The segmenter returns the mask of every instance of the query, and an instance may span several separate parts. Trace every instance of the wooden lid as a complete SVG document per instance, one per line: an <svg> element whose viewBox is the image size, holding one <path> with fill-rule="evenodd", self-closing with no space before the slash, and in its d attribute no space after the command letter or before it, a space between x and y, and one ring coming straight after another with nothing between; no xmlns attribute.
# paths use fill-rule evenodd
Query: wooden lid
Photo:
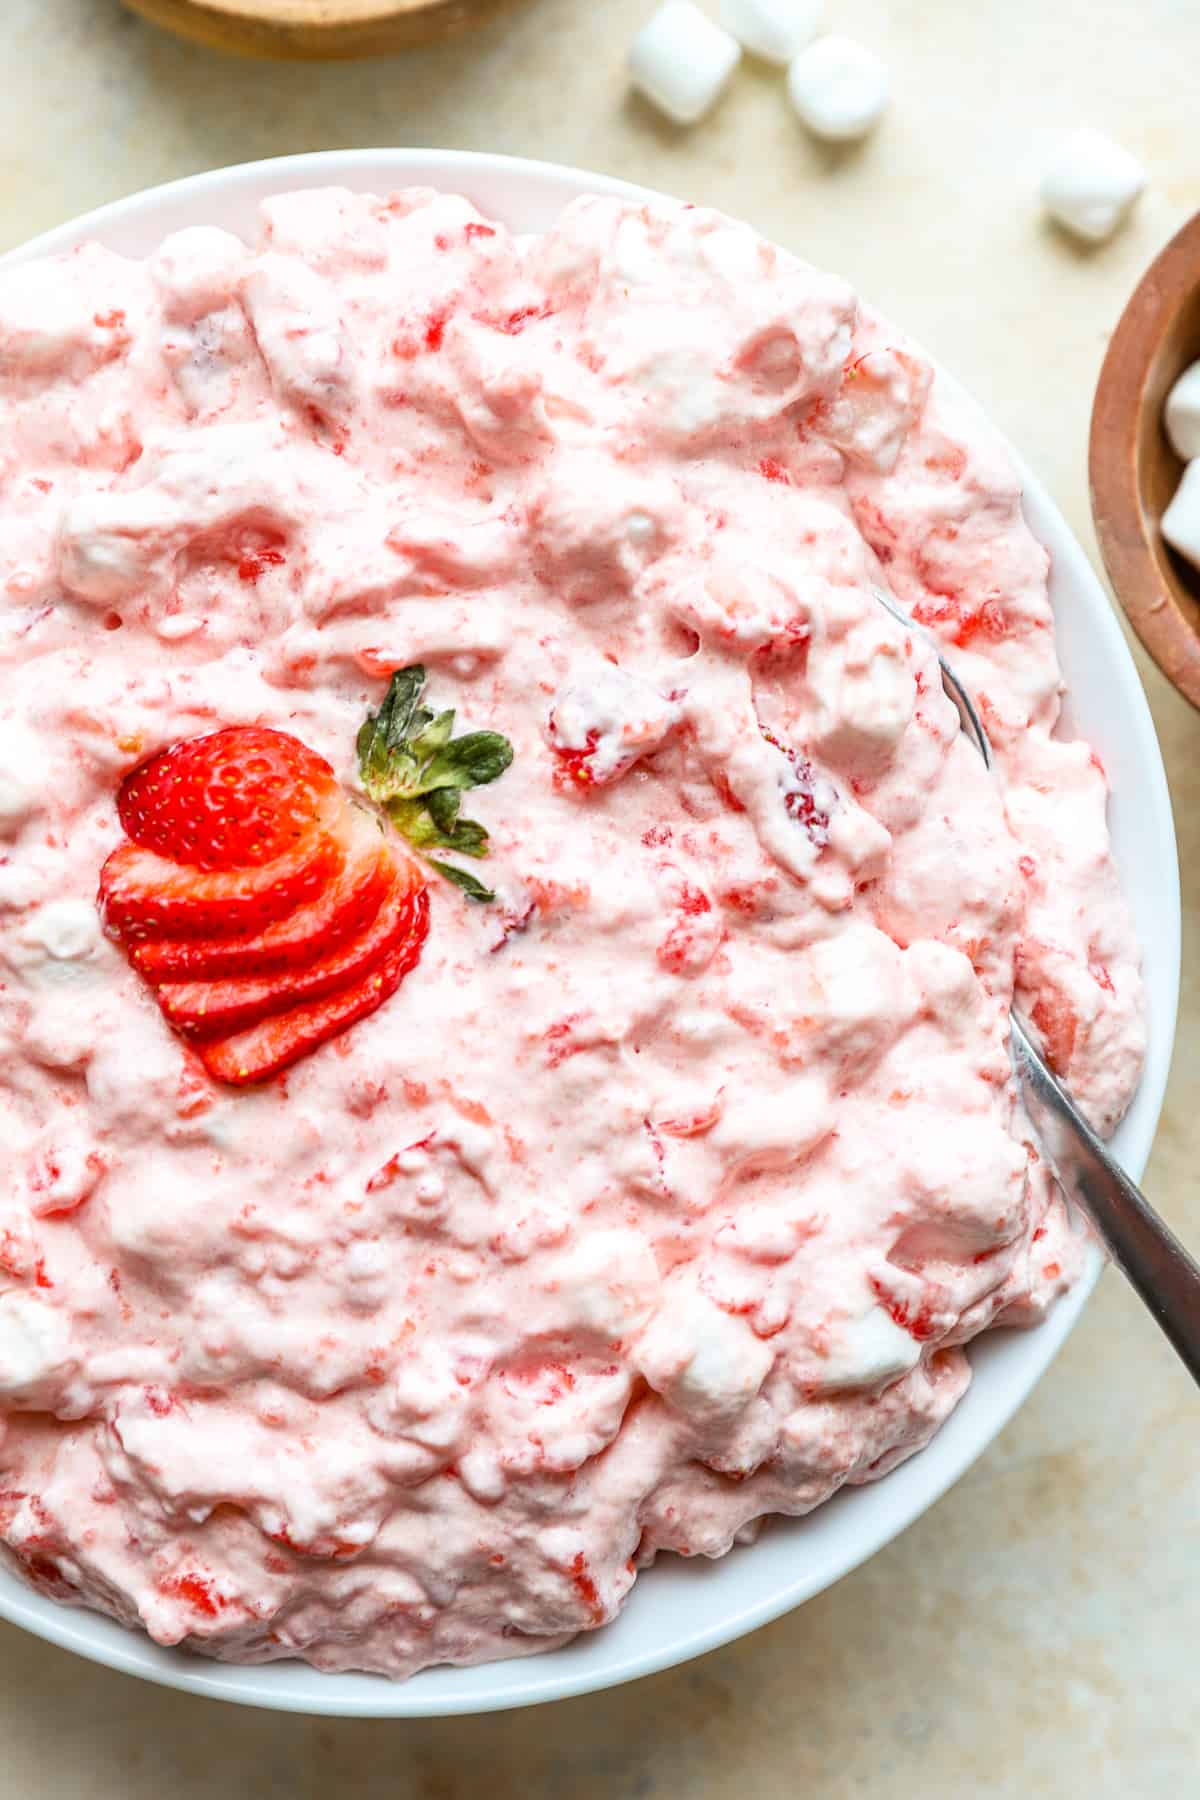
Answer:
<svg viewBox="0 0 1200 1800"><path fill-rule="evenodd" d="M156 24L217 49L264 57L299 59L348 58L384 54L451 36L493 17L514 0L124 0L129 7Z"/></svg>
<svg viewBox="0 0 1200 1800"><path fill-rule="evenodd" d="M1184 468L1164 435L1163 412L1166 396L1177 377L1200 356L1200 213L1175 236L1141 279L1116 328L1103 366L1092 413L1089 468L1093 514L1105 564L1115 592L1140 639L1164 673L1192 704L1200 708L1200 571L1170 549L1161 536L1161 518L1177 487Z"/></svg>

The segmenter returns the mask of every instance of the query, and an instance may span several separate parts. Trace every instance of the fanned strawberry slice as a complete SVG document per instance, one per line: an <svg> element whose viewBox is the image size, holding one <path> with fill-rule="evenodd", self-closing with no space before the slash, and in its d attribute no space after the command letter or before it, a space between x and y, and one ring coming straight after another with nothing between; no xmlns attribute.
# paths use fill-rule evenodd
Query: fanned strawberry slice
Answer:
<svg viewBox="0 0 1200 1800"><path fill-rule="evenodd" d="M355 936L302 966L226 979L161 984L155 991L165 1017L176 1030L195 1039L226 1036L245 1030L268 1017L349 988L386 963L394 951L408 943L416 926L416 905L423 886L413 864L393 865L391 882L373 919Z"/></svg>
<svg viewBox="0 0 1200 1800"><path fill-rule="evenodd" d="M331 765L293 736L262 726L233 726L173 744L142 763L125 779L118 800L119 816L130 842L174 862L205 870L244 869L272 863L336 820L344 801Z"/></svg>
<svg viewBox="0 0 1200 1800"><path fill-rule="evenodd" d="M312 899L337 877L345 861L342 846L328 831L313 832L285 854L265 864L243 870L207 871L171 860L127 842L112 853L101 871L99 901L108 930L127 942L164 934L175 936L242 936L258 931Z"/></svg>
<svg viewBox="0 0 1200 1800"><path fill-rule="evenodd" d="M341 871L309 901L250 935L210 937L158 937L137 943L129 952L134 966L152 985L257 975L301 965L326 954L369 923L379 909L394 873L394 862L375 815L348 806L346 820L336 833L345 853Z"/></svg>
<svg viewBox="0 0 1200 1800"><path fill-rule="evenodd" d="M377 1010L387 1000L418 961L428 929L428 894L423 887L412 899L409 927L401 942L395 945L384 959L354 985L332 995L269 1017L250 1029L222 1039L198 1043L197 1052L211 1076L226 1083L241 1086L265 1080L300 1060L328 1039Z"/></svg>
<svg viewBox="0 0 1200 1800"><path fill-rule="evenodd" d="M236 1085L260 1081L287 1067L383 1004L418 960L428 931L428 899L420 864L386 838L379 817L349 802L328 763L295 738L265 726L231 727L170 746L134 771L119 791L118 812L128 839L107 859L100 876L99 902L108 929L149 984L169 1025L196 1045L198 1056L213 1078ZM440 744L450 735L444 718L438 725Z"/></svg>

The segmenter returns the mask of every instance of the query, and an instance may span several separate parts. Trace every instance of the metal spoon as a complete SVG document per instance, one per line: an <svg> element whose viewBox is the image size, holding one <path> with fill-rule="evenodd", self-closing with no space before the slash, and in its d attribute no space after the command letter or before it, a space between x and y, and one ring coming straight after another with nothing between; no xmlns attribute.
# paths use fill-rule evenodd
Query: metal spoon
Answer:
<svg viewBox="0 0 1200 1800"><path fill-rule="evenodd" d="M1195 1381L1200 1385L1200 1267L1111 1155L1040 1054L1015 1008L1011 1014L1010 1049L1028 1115L1061 1187L1089 1221L1113 1263L1120 1269L1160 1326ZM875 598L907 630L927 638L937 655L944 686L959 712L964 731L990 770L993 762L990 744L971 696L937 646L889 596L876 587Z"/></svg>

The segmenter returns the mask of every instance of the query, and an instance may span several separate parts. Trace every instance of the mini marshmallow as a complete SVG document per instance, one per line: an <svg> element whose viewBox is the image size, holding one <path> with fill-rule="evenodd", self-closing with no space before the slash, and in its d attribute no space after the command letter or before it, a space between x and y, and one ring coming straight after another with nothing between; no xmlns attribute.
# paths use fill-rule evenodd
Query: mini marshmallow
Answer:
<svg viewBox="0 0 1200 1800"><path fill-rule="evenodd" d="M863 1316L844 1320L834 1327L814 1385L824 1388L881 1388L916 1366L920 1359L920 1346L907 1331L897 1325L882 1306L874 1305Z"/></svg>
<svg viewBox="0 0 1200 1800"><path fill-rule="evenodd" d="M822 9L821 0L721 0L720 17L722 24L748 51L769 62L786 66L816 35L820 26Z"/></svg>
<svg viewBox="0 0 1200 1800"><path fill-rule="evenodd" d="M40 808L43 790L43 754L37 738L27 727L15 721L0 723L0 838L13 836L26 819Z"/></svg>
<svg viewBox="0 0 1200 1800"><path fill-rule="evenodd" d="M1188 462L1200 457L1200 361L1191 365L1178 379L1170 390L1165 407L1165 427L1167 436L1173 448L1182 461Z"/></svg>
<svg viewBox="0 0 1200 1800"><path fill-rule="evenodd" d="M1145 185L1145 172L1131 153L1102 133L1084 127L1062 137L1044 170L1040 191L1042 205L1054 220L1071 233L1091 243L1108 239L1128 215Z"/></svg>
<svg viewBox="0 0 1200 1800"><path fill-rule="evenodd" d="M44 951L50 958L60 961L83 960L101 945L102 939L97 908L92 902L69 898L63 898L50 902L39 909L27 924L22 935L30 945Z"/></svg>
<svg viewBox="0 0 1200 1800"><path fill-rule="evenodd" d="M887 66L877 54L849 38L830 35L804 48L791 64L788 74L788 92L792 105L804 124L817 136L830 141L850 141L866 135L875 127L887 106L890 88Z"/></svg>
<svg viewBox="0 0 1200 1800"><path fill-rule="evenodd" d="M634 85L653 105L679 124L693 124L709 111L719 97L740 59L741 51L736 39L707 17L691 0L667 0L637 35L629 51L629 72Z"/></svg>
<svg viewBox="0 0 1200 1800"><path fill-rule="evenodd" d="M1200 458L1189 462L1175 495L1162 517L1161 526L1163 536L1172 547L1200 569Z"/></svg>

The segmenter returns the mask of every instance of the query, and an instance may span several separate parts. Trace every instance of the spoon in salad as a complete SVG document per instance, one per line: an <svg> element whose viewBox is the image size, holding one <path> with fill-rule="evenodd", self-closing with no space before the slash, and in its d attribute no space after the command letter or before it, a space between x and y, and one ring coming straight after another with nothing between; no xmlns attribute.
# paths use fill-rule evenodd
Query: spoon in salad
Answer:
<svg viewBox="0 0 1200 1800"><path fill-rule="evenodd" d="M1010 1051L1027 1113L1060 1185L1091 1225L1109 1257L1143 1301L1195 1381L1200 1385L1200 1267L1120 1166L1080 1112L1068 1090L1047 1065L1015 1006L1010 1015ZM906 630L923 636L937 655L944 688L959 712L963 731L990 770L995 759L974 700L936 644L889 596L876 587L875 598Z"/></svg>

